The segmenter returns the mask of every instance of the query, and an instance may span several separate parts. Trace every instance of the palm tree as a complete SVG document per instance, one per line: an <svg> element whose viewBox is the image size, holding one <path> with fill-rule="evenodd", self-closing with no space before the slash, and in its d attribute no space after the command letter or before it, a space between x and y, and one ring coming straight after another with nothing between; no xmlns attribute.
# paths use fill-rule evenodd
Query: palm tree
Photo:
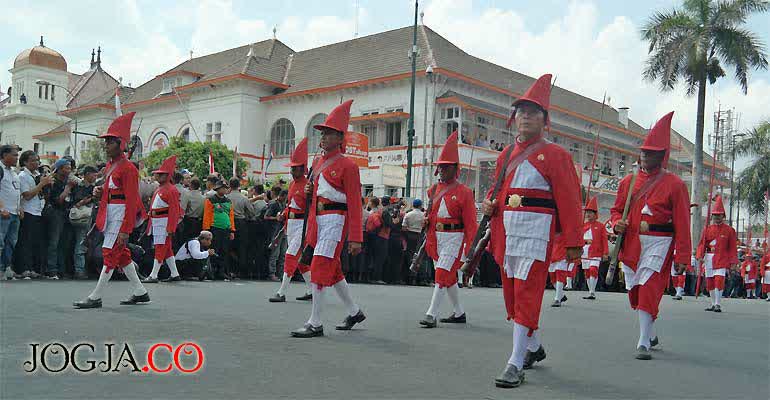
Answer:
<svg viewBox="0 0 770 400"><path fill-rule="evenodd" d="M649 42L649 55L643 74L646 81L658 82L662 91L672 91L678 83L683 82L688 96L698 94L695 140L695 154L692 181L692 199L702 198L703 168L703 144L706 90L707 82L713 84L720 78L725 76L724 66L733 67L735 78L746 95L748 88L749 69L767 69L768 63L765 46L757 35L743 27L752 14L766 12L770 7L769 1L751 0L684 0L682 7L653 14L641 30L642 38ZM702 222L700 218L693 218L693 244L699 240ZM698 207L695 215L701 215Z"/></svg>
<svg viewBox="0 0 770 400"><path fill-rule="evenodd" d="M762 122L752 129L746 132L744 139L737 143L735 147L736 155L752 157L750 165L741 172L738 178L738 186L740 190L740 195L751 215L764 215L766 204L764 198L766 191L770 190L770 120Z"/></svg>

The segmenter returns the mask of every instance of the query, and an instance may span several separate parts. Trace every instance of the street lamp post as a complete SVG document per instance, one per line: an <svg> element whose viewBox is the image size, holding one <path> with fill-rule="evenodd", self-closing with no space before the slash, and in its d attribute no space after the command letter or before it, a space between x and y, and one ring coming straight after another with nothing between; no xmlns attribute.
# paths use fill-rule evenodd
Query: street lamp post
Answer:
<svg viewBox="0 0 770 400"><path fill-rule="evenodd" d="M49 86L58 87L62 89L67 92L71 99L74 99L74 94L67 88L63 86L52 83L48 81L42 80L36 80L36 84L39 86ZM77 161L77 133L78 135L77 126L77 118L73 118L74 122L74 128L73 133L75 136L75 143L70 142L73 146L73 158ZM92 135L95 136L97 135Z"/></svg>
<svg viewBox="0 0 770 400"><path fill-rule="evenodd" d="M736 134L732 135L731 150L731 165L730 188L730 204L728 224L732 226L733 202L734 196L733 192L734 188L734 173L735 157L735 153L736 137L742 137L746 136L745 132L740 134Z"/></svg>
<svg viewBox="0 0 770 400"><path fill-rule="evenodd" d="M413 162L413 143L415 134L414 125L415 85L416 75L417 40L418 1L416 0L415 3L415 8L413 34L413 43L411 51L411 81L410 104L410 109L408 122L407 143L407 160L406 185L404 193L404 197L410 197L411 193L412 170Z"/></svg>

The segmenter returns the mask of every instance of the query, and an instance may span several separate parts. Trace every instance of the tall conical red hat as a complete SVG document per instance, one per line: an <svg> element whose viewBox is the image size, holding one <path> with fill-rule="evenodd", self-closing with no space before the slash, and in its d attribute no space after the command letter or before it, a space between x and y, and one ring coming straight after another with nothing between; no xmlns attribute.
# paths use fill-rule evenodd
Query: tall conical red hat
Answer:
<svg viewBox="0 0 770 400"><path fill-rule="evenodd" d="M597 197L592 197L589 201L587 205L585 206L584 210L589 211L593 211L598 213L598 204Z"/></svg>
<svg viewBox="0 0 770 400"><path fill-rule="evenodd" d="M552 74L544 74L534 82L532 86L519 98L512 103L513 107L515 107L524 101L535 103L547 112L550 108L550 96L552 84L551 85ZM515 115L515 109L506 125L509 127L514 119ZM546 125L549 125L549 118L546 118Z"/></svg>
<svg viewBox="0 0 770 400"><path fill-rule="evenodd" d="M712 207L711 213L712 215L716 214L720 214L724 215L726 214L721 195L717 195L715 199L714 205Z"/></svg>
<svg viewBox="0 0 770 400"><path fill-rule="evenodd" d="M174 174L176 169L176 165L177 157L176 155L172 155L165 159L157 170L153 171L153 174L157 173L164 174Z"/></svg>
<svg viewBox="0 0 770 400"><path fill-rule="evenodd" d="M437 165L444 164L459 164L458 136L458 132L455 130L447 139L443 147L438 159L433 163ZM434 175L438 175L438 169L434 174Z"/></svg>
<svg viewBox="0 0 770 400"><path fill-rule="evenodd" d="M136 113L134 111L115 118L108 128L107 132L97 137L100 138L115 137L121 139L121 147L124 151L130 139L131 125L132 121Z"/></svg>
<svg viewBox="0 0 770 400"><path fill-rule="evenodd" d="M306 136L296 145L295 149L291 152L290 162L284 166L290 167L307 165L308 161L308 140Z"/></svg>
<svg viewBox="0 0 770 400"><path fill-rule="evenodd" d="M332 110L323 123L321 124L314 125L314 128L320 130L324 128L327 128L335 130L344 134L347 133L350 117L350 110L353 100L351 99L341 104Z"/></svg>
<svg viewBox="0 0 770 400"><path fill-rule="evenodd" d="M665 151L665 155L662 164L664 168L667 164L670 152L670 139L671 123L674 112L673 111L661 117L650 130L643 144L639 149L654 151Z"/></svg>

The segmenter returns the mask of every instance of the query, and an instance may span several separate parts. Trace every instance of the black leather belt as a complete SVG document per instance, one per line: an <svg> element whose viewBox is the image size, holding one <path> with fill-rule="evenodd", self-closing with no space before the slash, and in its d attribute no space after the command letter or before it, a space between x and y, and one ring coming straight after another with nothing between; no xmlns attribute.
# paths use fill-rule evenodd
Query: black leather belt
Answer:
<svg viewBox="0 0 770 400"><path fill-rule="evenodd" d="M319 202L317 205L317 210L318 212L327 211L343 211L347 210L347 204L343 203L323 203Z"/></svg>
<svg viewBox="0 0 770 400"><path fill-rule="evenodd" d="M506 197L506 204L513 208L524 207L531 207L548 208L555 209L556 207L555 201L553 199L549 199L533 197L525 197L517 194L513 194Z"/></svg>
<svg viewBox="0 0 770 400"><path fill-rule="evenodd" d="M436 223L436 231L450 231L463 230L464 228L464 224L460 223L456 224L445 224L438 222L440 223Z"/></svg>
<svg viewBox="0 0 770 400"><path fill-rule="evenodd" d="M289 212L289 219L303 219L305 215L304 213L297 213Z"/></svg>
<svg viewBox="0 0 770 400"><path fill-rule="evenodd" d="M120 200L125 200L126 198L124 194L110 194L109 196L109 200L117 199Z"/></svg>
<svg viewBox="0 0 770 400"><path fill-rule="evenodd" d="M640 225L640 230L639 228L640 233L650 232L667 233L674 233L674 228L673 224L649 224L645 221L642 221Z"/></svg>
<svg viewBox="0 0 770 400"><path fill-rule="evenodd" d="M150 215L153 217L159 217L166 216L170 213L169 212L168 210L151 210Z"/></svg>

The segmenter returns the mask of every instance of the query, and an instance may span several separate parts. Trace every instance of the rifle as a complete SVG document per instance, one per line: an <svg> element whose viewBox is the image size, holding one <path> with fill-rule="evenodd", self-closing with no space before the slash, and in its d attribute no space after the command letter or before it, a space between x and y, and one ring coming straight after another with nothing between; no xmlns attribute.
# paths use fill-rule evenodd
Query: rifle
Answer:
<svg viewBox="0 0 770 400"><path fill-rule="evenodd" d="M268 249L272 251L273 250L277 248L282 240L282 239L285 234L286 229L284 225L277 233L272 240L268 247Z"/></svg>
<svg viewBox="0 0 770 400"><path fill-rule="evenodd" d="M609 286L613 284L614 276L618 266L618 256L624 240L625 232L618 235L611 253L609 266L605 280L605 284ZM635 166L629 187L623 211L622 220L626 220L630 207L633 191L638 174L638 166Z"/></svg>
<svg viewBox="0 0 770 400"><path fill-rule="evenodd" d="M471 249L466 260L461 267L461 271L468 276L472 276L475 272L480 261L482 255L491 237L491 231L489 227L490 216L484 215L478 226ZM496 177L496 181L489 199L495 200L504 182L506 173L506 168L501 165L500 174ZM503 154L503 160L508 160L515 146L510 144L508 148Z"/></svg>
<svg viewBox="0 0 770 400"><path fill-rule="evenodd" d="M306 194L306 208L303 219L303 224L300 248L303 249L298 262L303 265L310 265L313 257L314 249L312 246L306 245L306 235L308 219L310 212L310 208L312 204L313 195L312 194ZM310 166L307 176L308 181L312 184L312 179L313 165ZM313 164L315 164L315 160L314 158Z"/></svg>

